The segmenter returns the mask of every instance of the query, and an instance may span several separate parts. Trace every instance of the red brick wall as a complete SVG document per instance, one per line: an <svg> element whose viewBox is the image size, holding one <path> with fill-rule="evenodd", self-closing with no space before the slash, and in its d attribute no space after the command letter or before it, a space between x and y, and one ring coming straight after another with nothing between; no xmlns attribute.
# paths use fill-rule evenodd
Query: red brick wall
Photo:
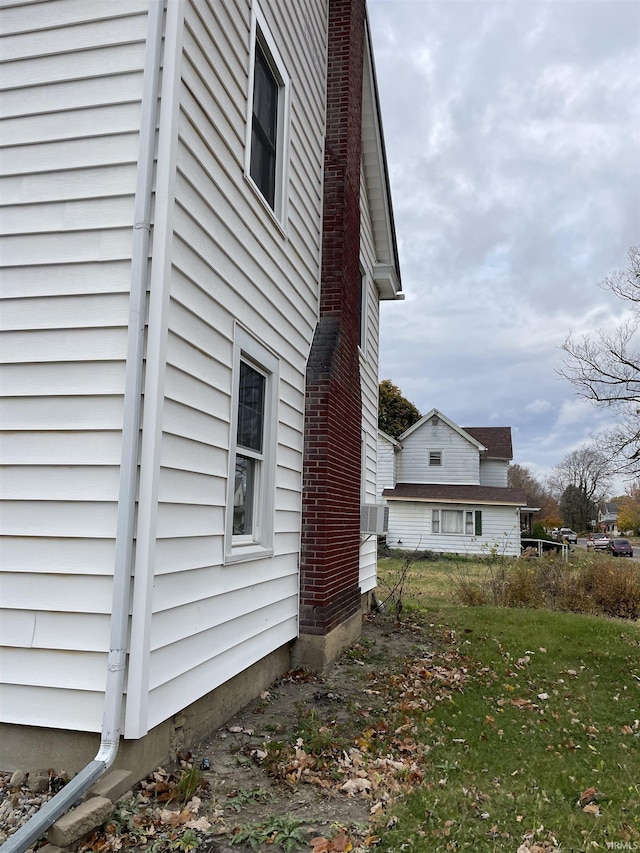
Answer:
<svg viewBox="0 0 640 853"><path fill-rule="evenodd" d="M320 315L307 368L303 502L300 629L302 633L323 635L360 610L359 567L361 455L361 429L362 418L358 342L360 314L360 204L361 122L365 0L330 0L327 95L327 119L324 167L324 200Z"/></svg>

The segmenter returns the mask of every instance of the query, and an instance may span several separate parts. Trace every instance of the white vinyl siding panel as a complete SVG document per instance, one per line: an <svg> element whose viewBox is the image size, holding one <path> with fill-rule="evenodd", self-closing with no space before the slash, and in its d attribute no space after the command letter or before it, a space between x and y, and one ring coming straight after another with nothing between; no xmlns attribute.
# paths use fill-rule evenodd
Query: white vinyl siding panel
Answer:
<svg viewBox="0 0 640 853"><path fill-rule="evenodd" d="M386 503L386 501L382 496L383 489L392 488L396 485L396 452L393 443L379 434L377 445L377 479L376 498L379 503Z"/></svg>
<svg viewBox="0 0 640 853"><path fill-rule="evenodd" d="M480 460L478 447L471 443L441 420L435 425L428 421L403 440L403 448L399 464L397 478L398 482L419 483L480 484ZM442 464L438 466L429 466L429 451L441 451Z"/></svg>
<svg viewBox="0 0 640 853"><path fill-rule="evenodd" d="M441 504L425 502L389 501L390 513L387 540L390 547L405 551L424 550L465 555L470 554L487 554L495 547L498 554L506 556L519 556L520 550L519 525L519 511L513 507L501 507L476 504L466 506L462 504ZM482 514L482 535L477 535L432 533L432 513L433 509L471 511L481 510Z"/></svg>
<svg viewBox="0 0 640 853"><path fill-rule="evenodd" d="M308 0L293 7L284 1L261 5L291 75L298 81L291 113L289 207L286 237L244 178L251 17L246 3L201 1L185 3L174 205L172 210L171 263L168 278L166 357L153 592L149 616L148 681L149 697L144 726L151 727L297 636L297 626L305 367L318 313L324 109L324 53L317 69L302 44L302 21L311 22L317 34L326 34L326 8L322 0ZM275 489L267 511L273 515L273 555L229 565L223 564L233 385L233 350L236 321L278 359Z"/></svg>
<svg viewBox="0 0 640 853"><path fill-rule="evenodd" d="M2 687L2 721L22 726L27 725L49 728L57 728L78 731L99 732L101 728L104 704L104 688L94 691L69 689L69 687L51 688L6 682ZM104 660L93 658L95 671L106 668L106 655ZM10 651L2 650L3 659ZM74 662L67 660L67 665Z"/></svg>
<svg viewBox="0 0 640 853"><path fill-rule="evenodd" d="M360 203L361 211L361 264L364 274L362 308L364 315L363 338L360 356L360 370L364 445L363 462L363 503L370 504L376 503L378 412L379 318L380 309L378 292L373 282L373 267L376 260L365 174L361 169ZM369 591L377 585L377 536L369 536L360 546L359 581L362 594Z"/></svg>
<svg viewBox="0 0 640 853"><path fill-rule="evenodd" d="M499 460L489 459L480 461L480 481L481 485L502 487L506 488L508 484L507 470L509 464L507 460Z"/></svg>
<svg viewBox="0 0 640 853"><path fill-rule="evenodd" d="M4 634L2 719L23 724L100 730L113 566L130 286L133 214L148 0L119 3L53 2L18 4L2 10L1 166L0 255L3 267L0 315L3 331L2 428L10 431L2 438L2 562L2 601L8 623L15 626L18 651Z"/></svg>

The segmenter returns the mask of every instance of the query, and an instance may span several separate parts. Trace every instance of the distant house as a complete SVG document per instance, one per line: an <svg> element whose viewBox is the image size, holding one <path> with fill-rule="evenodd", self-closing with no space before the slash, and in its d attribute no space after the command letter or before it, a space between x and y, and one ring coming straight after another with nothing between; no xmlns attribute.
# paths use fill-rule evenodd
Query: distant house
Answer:
<svg viewBox="0 0 640 853"><path fill-rule="evenodd" d="M604 503L598 508L597 529L600 531L616 535L618 534L617 522L618 514L618 505L613 503Z"/></svg>
<svg viewBox="0 0 640 853"><path fill-rule="evenodd" d="M467 554L482 554L495 547L503 555L520 555L521 515L528 504L524 490L507 488L507 467L513 456L510 427L460 427L435 408L395 440L379 434L379 459L388 459L393 452L394 470L387 461L380 469L380 496L389 506L388 546L392 548Z"/></svg>
<svg viewBox="0 0 640 853"><path fill-rule="evenodd" d="M73 774L100 749L101 760L120 763L140 775L212 729L292 664L321 668L359 634L363 607L376 583L376 537L361 536L361 506L376 505L376 468L379 302L402 294L365 0L169 0L34 3L3 4L3 117L2 424L0 768L57 767Z"/></svg>

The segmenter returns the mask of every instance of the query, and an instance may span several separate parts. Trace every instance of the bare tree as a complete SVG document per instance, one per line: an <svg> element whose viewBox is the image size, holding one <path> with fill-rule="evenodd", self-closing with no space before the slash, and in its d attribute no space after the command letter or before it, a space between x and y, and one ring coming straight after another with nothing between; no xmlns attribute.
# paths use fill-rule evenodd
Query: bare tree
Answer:
<svg viewBox="0 0 640 853"><path fill-rule="evenodd" d="M607 458L596 447L588 446L569 453L553 470L550 476L550 485L560 503L560 508L566 523L580 530L587 529L588 523L594 516L598 504L605 499L611 480L611 471Z"/></svg>
<svg viewBox="0 0 640 853"><path fill-rule="evenodd" d="M559 372L573 384L579 394L601 408L610 408L620 416L617 425L597 439L599 451L609 458L612 473L640 474L640 352L639 348L640 312L640 246L634 246L628 251L629 264L626 270L617 271L603 280L600 286L611 291L628 304L631 316L610 333L601 330L577 339L569 335L561 347L567 355Z"/></svg>
<svg viewBox="0 0 640 853"><path fill-rule="evenodd" d="M527 493L528 506L533 507L539 507L539 512L535 519L545 526L553 526L559 524L560 518L558 503L547 484L536 479L528 468L515 463L508 465L507 474L508 487L522 489Z"/></svg>

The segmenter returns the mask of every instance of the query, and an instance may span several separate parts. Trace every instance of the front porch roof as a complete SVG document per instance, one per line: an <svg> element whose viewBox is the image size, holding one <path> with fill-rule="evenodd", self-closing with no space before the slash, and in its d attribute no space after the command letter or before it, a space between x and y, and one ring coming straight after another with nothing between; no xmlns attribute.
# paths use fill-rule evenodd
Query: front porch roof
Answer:
<svg viewBox="0 0 640 853"><path fill-rule="evenodd" d="M507 488L477 485L451 484L431 484L399 483L393 488L384 490L382 494L383 498L390 501L414 501L438 503L475 504L527 507L527 496L524 490L515 488Z"/></svg>

